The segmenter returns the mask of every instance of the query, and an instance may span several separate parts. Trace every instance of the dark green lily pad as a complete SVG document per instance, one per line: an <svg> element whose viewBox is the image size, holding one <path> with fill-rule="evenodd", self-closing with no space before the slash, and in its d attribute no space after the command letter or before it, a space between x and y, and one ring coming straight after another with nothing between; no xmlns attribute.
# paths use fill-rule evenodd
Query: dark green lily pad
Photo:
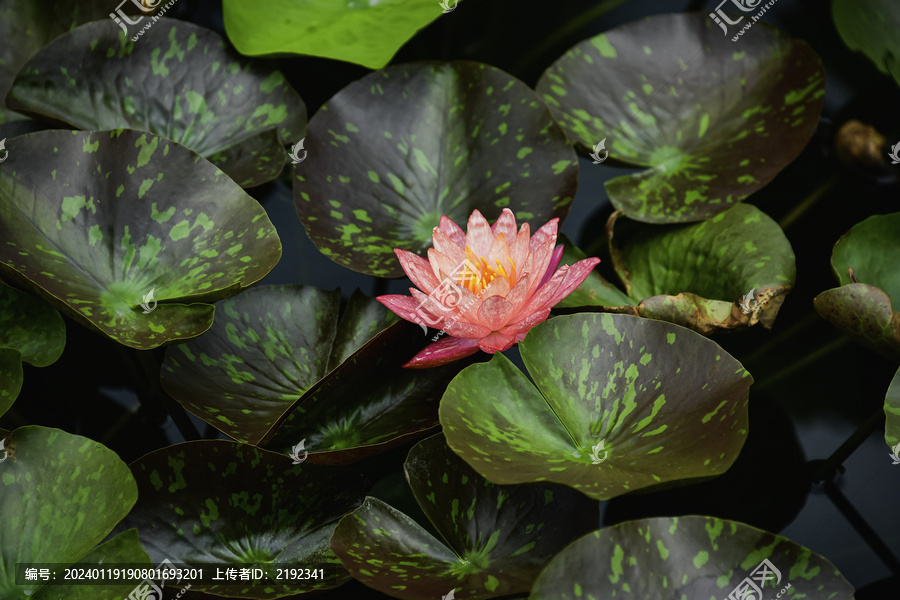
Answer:
<svg viewBox="0 0 900 600"><path fill-rule="evenodd" d="M630 521L596 531L574 542L559 554L539 576L532 590L530 600L571 600L593 598L638 598L642 600L703 599L772 599L783 593L782 598L808 598L812 600L853 600L854 589L829 560L788 539L738 522L702 516L652 518Z"/></svg>
<svg viewBox="0 0 900 600"><path fill-rule="evenodd" d="M141 498L118 529L137 527L143 547L156 565L166 558L176 564L214 563L227 567L253 566L257 562L271 567L325 569L324 578L265 585L195 583L191 590L235 598L275 599L299 593L336 587L351 579L329 547L329 539L339 519L360 505L367 482L358 472L338 467L323 467L304 463L295 465L285 456L235 442L205 440L174 445L147 454L131 464Z"/></svg>
<svg viewBox="0 0 900 600"><path fill-rule="evenodd" d="M595 499L607 499L658 484L721 474L733 464L747 436L749 388L753 381L741 364L710 340L690 330L666 322L618 314L580 313L551 319L534 327L519 345L522 358L537 387L503 355L497 353L490 362L468 367L451 382L441 401L440 420L450 447L488 480L500 485L544 481L566 484Z"/></svg>
<svg viewBox="0 0 900 600"><path fill-rule="evenodd" d="M862 344L873 349L890 360L900 362L900 276L895 265L900 264L900 213L873 216L856 225L838 240L833 251L831 265L841 287L825 291L814 299L816 309L821 316Z"/></svg>
<svg viewBox="0 0 900 600"><path fill-rule="evenodd" d="M556 304L557 308L593 306L616 307L633 306L637 303L606 280L594 270L585 281L573 292ZM560 234L557 243L565 246L560 264L571 265L588 257L585 253L577 247L564 234Z"/></svg>
<svg viewBox="0 0 900 600"><path fill-rule="evenodd" d="M243 54L252 56L286 52L311 55L351 62L375 69L383 68L401 47L419 30L443 15L439 0L383 0L379 2L356 2L352 0L331 0L324 2L313 0L263 0L255 2L240 0L225 0L223 4L225 29L231 42ZM449 0L447 4L453 6L457 0Z"/></svg>
<svg viewBox="0 0 900 600"><path fill-rule="evenodd" d="M106 565L112 568L117 568L112 565L141 565L152 566L149 557L140 545L137 529L130 529L105 542L77 561L77 563L97 565ZM109 583L92 585L77 584L73 585L46 585L30 600L125 600L135 588L134 584L117 585Z"/></svg>
<svg viewBox="0 0 900 600"><path fill-rule="evenodd" d="M311 120L305 148L310 156L294 168L294 203L309 236L322 253L343 266L374 276L397 277L405 275L394 253L395 247L422 254L432 245L432 231L443 215L462 225L476 208L491 222L500 216L503 208L510 208L518 221L530 221L533 232L553 217L565 218L577 186L578 160L549 111L530 88L505 72L480 63L459 61L450 63L418 62L392 67L369 75L339 91Z"/></svg>
<svg viewBox="0 0 900 600"><path fill-rule="evenodd" d="M7 140L9 155L0 172L0 259L0 273L21 286L32 289L71 318L124 345L143 350L198 336L210 327L215 307L206 303L229 297L258 281L274 267L281 255L281 243L263 208L217 168L188 149L156 135L128 130L103 132L44 131Z"/></svg>
<svg viewBox="0 0 900 600"><path fill-rule="evenodd" d="M900 369L898 369L887 391L884 408L886 417L885 436L885 440L895 455L900 456L900 419Z"/></svg>
<svg viewBox="0 0 900 600"><path fill-rule="evenodd" d="M540 569L573 538L591 529L596 520L597 504L566 488L545 485L497 486L486 481L453 453L440 434L422 441L412 448L405 463L406 476L418 503L444 541L437 540L409 517L376 498L368 497L361 507L341 520L332 538L331 547L354 577L376 590L404 599L439 598L454 590L457 599L490 598L528 591Z"/></svg>
<svg viewBox="0 0 900 600"><path fill-rule="evenodd" d="M832 4L832 15L839 33L845 44L851 49L865 53L883 73L891 75L900 86L900 39L897 34L900 29L900 4L892 0L835 0Z"/></svg>
<svg viewBox="0 0 900 600"><path fill-rule="evenodd" d="M168 392L194 414L239 441L257 444L273 426L321 379L340 364L346 356L398 318L378 302L358 292L354 293L339 324L340 291L327 292L306 285L259 286L219 304L218 317L208 333L190 342L167 349L161 373L162 384Z"/></svg>
<svg viewBox="0 0 900 600"><path fill-rule="evenodd" d="M758 324L770 329L787 294L792 289L796 276L795 256L788 240L776 222L751 204L739 204L702 223L663 226L642 224L620 217L621 213L614 213L607 226L613 263L629 294L638 303L633 312L639 316L670 321L693 329L703 335Z"/></svg>
<svg viewBox="0 0 900 600"><path fill-rule="evenodd" d="M0 547L0 596L6 600L28 599L40 585L15 585L15 563L72 563L83 557L97 545L129 511L137 499L138 490L130 471L114 452L97 442L56 429L37 426L25 426L10 432L0 429L0 440L4 440L4 451L0 451L0 459L8 453L0 464L0 527L3 542Z"/></svg>
<svg viewBox="0 0 900 600"><path fill-rule="evenodd" d="M27 119L26 117L7 108L3 100L6 96L18 71L26 61L43 47L61 34L82 23L107 18L110 12L116 8L107 0L81 0L74 2L67 0L4 0L0 5L0 40L4 40L0 47L0 125L14 121Z"/></svg>
<svg viewBox="0 0 900 600"><path fill-rule="evenodd" d="M545 71L536 87L570 137L586 153L604 138L610 157L621 163L648 168L640 173L618 177L605 184L613 205L632 219L652 223L677 223L705 220L725 210L766 185L801 153L816 129L824 101L825 75L820 57L804 41L794 40L764 22L759 22L735 45L705 13L655 15L611 30L577 44Z"/></svg>
<svg viewBox="0 0 900 600"><path fill-rule="evenodd" d="M301 440L306 440L305 449L309 451L309 460L321 464L348 464L409 442L411 437L418 436L438 426L438 405L448 383L465 367L482 358L475 356L426 370L402 368L423 341L422 332L417 326L404 321L393 325L379 334L337 367L297 402L297 406L275 425L265 441L266 446L286 453Z"/></svg>
<svg viewBox="0 0 900 600"><path fill-rule="evenodd" d="M256 186L276 178L286 162L285 145L299 141L305 135L306 107L280 72L240 57L216 33L190 23L161 17L133 43L131 35L141 28L134 26L127 36L111 18L74 28L42 49L22 67L7 98L8 105L17 111L70 124L74 128L89 130L129 128L162 135L189 148L208 159L243 187Z"/></svg>
<svg viewBox="0 0 900 600"><path fill-rule="evenodd" d="M8 410L20 392L23 382L22 361L27 362L35 366L42 367L52 364L61 356L65 346L65 326L59 313L45 303L0 282L0 417Z"/></svg>

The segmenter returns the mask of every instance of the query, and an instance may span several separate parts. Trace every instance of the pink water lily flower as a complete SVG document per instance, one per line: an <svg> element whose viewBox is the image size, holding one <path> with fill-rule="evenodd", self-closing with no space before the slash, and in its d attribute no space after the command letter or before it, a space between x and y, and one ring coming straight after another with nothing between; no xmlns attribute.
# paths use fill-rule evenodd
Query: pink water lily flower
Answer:
<svg viewBox="0 0 900 600"><path fill-rule="evenodd" d="M423 326L439 327L450 335L429 345L403 366L413 368L427 368L442 365L482 351L492 353L505 350L522 340L530 329L548 318L551 308L577 288L601 259L588 258L558 269L564 246L556 246L558 219L554 217L532 236L528 223L523 224L517 234L515 217L511 210L505 209L492 227L477 209L470 215L466 233L445 215L433 232L433 248L428 250L428 260L407 251L395 249L403 269L418 289L410 288L412 296L388 295L377 297L379 301L402 318Z"/></svg>

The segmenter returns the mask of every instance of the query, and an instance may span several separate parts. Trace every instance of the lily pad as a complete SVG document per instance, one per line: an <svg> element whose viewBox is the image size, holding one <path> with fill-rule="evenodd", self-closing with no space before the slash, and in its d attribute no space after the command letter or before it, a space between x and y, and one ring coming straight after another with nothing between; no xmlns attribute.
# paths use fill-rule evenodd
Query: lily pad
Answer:
<svg viewBox="0 0 900 600"><path fill-rule="evenodd" d="M138 490L130 471L114 452L97 442L56 429L37 426L25 426L10 432L0 429L0 440L4 440L4 452L8 453L0 466L0 597L10 600L28 599L41 584L15 585L15 563L72 563L83 557L98 544L129 511L137 499Z"/></svg>
<svg viewBox="0 0 900 600"><path fill-rule="evenodd" d="M8 140L9 156L0 171L0 259L0 273L21 286L32 289L69 317L124 345L143 350L201 335L211 325L215 308L207 303L229 297L258 281L274 267L281 255L281 243L263 208L217 168L188 149L156 135L128 130L103 132L44 131Z"/></svg>
<svg viewBox="0 0 900 600"><path fill-rule="evenodd" d="M529 87L505 72L478 62L460 61L448 63L418 62L388 68L367 76L341 90L311 119L305 146L310 156L294 168L294 202L308 235L321 252L339 264L372 276L399 277L404 275L393 249L398 248L421 254L432 245L432 232L444 214L455 222L464 223L476 208L491 222L508 206L519 221L530 221L534 231L553 217L565 218L577 186L578 159L548 110Z"/></svg>
<svg viewBox="0 0 900 600"><path fill-rule="evenodd" d="M750 598L800 597L815 600L853 600L854 589L829 560L788 539L738 522L703 516L663 517L630 521L596 531L574 542L559 554L539 576L532 590L530 600L574 600L582 598L610 598L622 596L646 600Z"/></svg>
<svg viewBox="0 0 900 600"><path fill-rule="evenodd" d="M136 529L130 529L104 543L76 562L93 565L111 565L122 564L152 566L149 557L140 544ZM31 600L120 600L125 600L135 588L134 584L109 584L87 585L83 584L65 585L47 585L40 589Z"/></svg>
<svg viewBox="0 0 900 600"><path fill-rule="evenodd" d="M339 325L340 292L328 292L307 286L280 285L254 288L236 297L220 303L218 317L208 333L190 342L167 349L161 375L163 387L189 411L239 441L258 444L269 430L318 382L368 339L396 320L395 316L373 299L354 292Z"/></svg>
<svg viewBox="0 0 900 600"><path fill-rule="evenodd" d="M314 0L258 0L252 3L241 0L224 0L223 5L225 27L229 39L242 54L251 56L287 52L317 56L356 63L375 70L384 67L401 47L419 30L443 15L439 0L383 0L379 2L356 2L352 0L332 0L325 2Z"/></svg>
<svg viewBox="0 0 900 600"><path fill-rule="evenodd" d="M285 163L284 145L299 141L305 134L306 106L281 73L241 57L214 32L183 21L161 17L133 43L111 18L83 25L59 37L32 57L18 74L6 101L13 110L66 123L75 128L89 130L128 128L159 134L179 143L207 158L243 187L255 186L277 178Z"/></svg>
<svg viewBox="0 0 900 600"><path fill-rule="evenodd" d="M23 382L22 361L38 367L44 367L54 363L61 355L65 346L65 326L59 313L47 304L0 282L0 417L8 410L20 392Z"/></svg>
<svg viewBox="0 0 900 600"><path fill-rule="evenodd" d="M74 2L67 0L4 0L0 5L0 40L4 40L0 47L0 125L14 121L27 119L26 117L7 108L3 100L6 96L18 71L27 60L53 39L79 24L99 19L107 18L113 8L108 0L81 0Z"/></svg>
<svg viewBox="0 0 900 600"><path fill-rule="evenodd" d="M702 223L663 226L642 224L621 217L619 211L612 215L607 227L614 267L625 285L628 295L638 303L633 310L636 315L673 322L688 327L705 335L712 333L760 324L767 329L771 327L786 296L793 287L796 276L795 256L788 240L776 222L751 204L739 204Z"/></svg>
<svg viewBox="0 0 900 600"><path fill-rule="evenodd" d="M521 356L535 385L503 355L496 354L490 362L468 367L451 382L441 401L440 418L449 446L486 479L494 483L557 482L573 487L595 499L607 499L654 485L721 474L733 464L747 436L749 388L753 380L740 363L707 338L685 328L665 322L618 314L583 313L556 317L534 327L520 344Z"/></svg>
<svg viewBox="0 0 900 600"><path fill-rule="evenodd" d="M821 316L862 344L873 349L890 360L900 362L900 276L896 266L900 261L900 213L873 216L856 225L838 240L833 251L831 265L841 287L825 291L814 299L815 308Z"/></svg>
<svg viewBox="0 0 900 600"><path fill-rule="evenodd" d="M790 38L764 22L759 22L735 45L705 13L655 15L611 30L578 43L544 72L536 87L575 144L587 153L603 139L610 157L620 163L648 168L643 172L617 177L605 184L612 204L632 219L652 223L679 223L705 220L720 213L765 186L800 154L816 130L824 101L826 75L820 58L807 43Z"/></svg>
<svg viewBox="0 0 900 600"><path fill-rule="evenodd" d="M881 72L891 75L900 86L900 41L897 34L900 29L900 5L892 0L835 0L832 4L832 15L837 29L844 42L850 49L863 52L872 60Z"/></svg>
<svg viewBox="0 0 900 600"><path fill-rule="evenodd" d="M215 584L205 581L192 584L192 590L233 598L275 599L299 593L336 587L351 579L329 548L329 539L339 519L360 505L367 482L362 475L350 469L303 464L295 465L282 455L235 442L206 440L173 445L147 454L131 464L141 498L120 526L121 530L137 527L142 544L155 565L167 558L173 563L191 566L197 563L237 568L265 564L268 568L323 568L326 577L266 585Z"/></svg>
<svg viewBox="0 0 900 600"><path fill-rule="evenodd" d="M323 464L349 464L409 442L411 438L438 427L438 404L447 384L466 366L480 359L476 356L426 370L402 368L410 356L423 341L421 329L405 321L393 325L375 337L331 372L302 398L284 420L273 425L272 435L267 436L265 443L267 447L287 452L300 440L305 440L310 461Z"/></svg>
<svg viewBox="0 0 900 600"><path fill-rule="evenodd" d="M438 598L453 590L457 599L491 598L528 591L540 569L573 538L591 529L597 514L598 506L572 490L548 485L498 486L487 482L454 454L440 434L421 441L411 449L405 464L407 478L418 503L444 541L436 539L413 519L375 498L367 498L361 507L341 520L332 538L331 547L354 577L376 590L404 599Z"/></svg>
<svg viewBox="0 0 900 600"><path fill-rule="evenodd" d="M887 391L884 408L886 418L885 435L885 439L888 445L896 455L900 455L897 450L900 445L900 369L898 369Z"/></svg>

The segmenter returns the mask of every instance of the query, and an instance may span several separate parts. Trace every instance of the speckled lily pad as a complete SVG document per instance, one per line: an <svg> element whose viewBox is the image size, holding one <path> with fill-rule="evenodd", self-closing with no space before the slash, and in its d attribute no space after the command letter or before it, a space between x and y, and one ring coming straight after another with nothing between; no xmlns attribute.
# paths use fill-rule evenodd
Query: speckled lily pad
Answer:
<svg viewBox="0 0 900 600"><path fill-rule="evenodd" d="M832 4L832 15L838 31L845 44L851 49L864 52L882 72L891 75L895 80L900 85L900 26L900 4L892 0L835 0Z"/></svg>
<svg viewBox="0 0 900 600"><path fill-rule="evenodd" d="M735 359L712 341L688 329L661 321L618 314L581 313L556 317L536 326L519 345L523 360L537 387L501 353L487 363L467 367L450 384L441 401L440 420L450 447L485 478L495 483L556 482L571 486L593 498L607 499L654 485L721 474L734 463L748 433L747 405L752 378Z"/></svg>
<svg viewBox="0 0 900 600"><path fill-rule="evenodd" d="M808 598L812 600L853 600L854 589L829 560L788 539L738 522L703 516L663 517L630 521L596 531L574 542L554 558L535 583L529 600L577 600L589 598L639 598L643 600L702 599L733 599Z"/></svg>
<svg viewBox="0 0 900 600"><path fill-rule="evenodd" d="M627 24L578 43L545 71L536 87L572 140L587 153L603 138L610 157L624 164L648 168L644 172L618 177L605 184L613 205L632 219L653 223L676 223L704 220L721 212L765 186L804 149L816 129L824 101L825 77L822 61L807 43L790 38L764 22L758 22L737 44L725 37L706 12L656 15Z"/></svg>
<svg viewBox="0 0 900 600"><path fill-rule="evenodd" d="M34 291L75 320L128 347L146 349L198 336L211 326L214 309L210 302L229 297L258 281L274 267L281 255L281 243L263 208L217 168L187 148L156 135L128 130L89 132L55 130L39 132L7 140L8 157L0 173L0 272L15 283Z"/></svg>
<svg viewBox="0 0 900 600"><path fill-rule="evenodd" d="M885 436L885 440L892 451L900 446L900 369L898 369L887 391L884 408L886 417ZM900 456L900 452L896 455Z"/></svg>
<svg viewBox="0 0 900 600"><path fill-rule="evenodd" d="M226 46L223 40L214 32L187 22L161 17L134 43L111 18L77 27L43 48L22 67L7 98L8 105L17 111L70 124L75 128L90 130L129 128L156 133L186 146L212 162L243 187L256 186L276 178L286 162L285 145L298 141L305 136L306 105L278 71L248 61Z"/></svg>
<svg viewBox="0 0 900 600"><path fill-rule="evenodd" d="M340 90L310 121L306 142L307 158L295 167L293 185L295 206L309 236L321 252L339 264L369 275L388 277L404 276L394 253L395 247L422 254L432 245L432 231L444 214L456 223L464 223L476 208L490 221L499 217L503 208L512 209L518 221L530 221L533 232L552 217L566 217L577 186L578 159L547 108L530 88L505 72L481 63L459 61L450 63L422 62L393 66L365 77Z"/></svg>
<svg viewBox="0 0 900 600"><path fill-rule="evenodd" d="M452 590L458 600L491 598L528 591L541 568L572 539L591 529L596 520L597 504L566 488L545 485L499 486L487 482L451 451L440 434L422 441L412 448L405 464L406 475L417 502L444 540L436 539L411 518L376 498L367 498L361 507L341 520L332 538L331 547L354 577L370 587L398 598L413 600L443 597Z"/></svg>

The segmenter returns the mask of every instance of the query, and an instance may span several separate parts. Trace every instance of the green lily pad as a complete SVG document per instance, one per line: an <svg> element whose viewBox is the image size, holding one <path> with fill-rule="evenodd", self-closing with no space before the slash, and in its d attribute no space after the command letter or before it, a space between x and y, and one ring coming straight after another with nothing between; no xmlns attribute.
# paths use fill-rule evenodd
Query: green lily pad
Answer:
<svg viewBox="0 0 900 600"><path fill-rule="evenodd" d="M497 353L491 361L466 368L450 384L441 401L440 420L450 447L485 478L495 483L556 482L573 487L593 498L607 499L650 486L687 479L714 476L725 472L737 457L747 435L749 388L753 381L741 364L710 340L690 330L666 322L618 314L580 313L551 319L534 327L519 345L523 360L535 385L503 355Z"/></svg>
<svg viewBox="0 0 900 600"><path fill-rule="evenodd" d="M593 306L616 307L633 306L637 303L606 280L594 270L585 281L573 292L556 304L557 308ZM563 234L559 234L557 244L565 246L560 264L571 265L588 257L583 251L574 245L570 239Z"/></svg>
<svg viewBox="0 0 900 600"><path fill-rule="evenodd" d="M110 566L127 564L152 566L149 557L140 545L137 530L131 528L97 547L76 563L97 565L98 564ZM134 584L119 584L105 583L93 585L76 584L72 585L47 585L40 589L31 600L120 600L125 600L135 588Z"/></svg>
<svg viewBox="0 0 900 600"><path fill-rule="evenodd" d="M627 24L578 43L545 71L536 87L570 137L583 150L589 151L604 139L610 157L624 164L648 168L643 172L617 177L605 184L612 204L632 219L652 223L677 223L705 220L725 210L766 185L803 150L816 130L824 101L825 75L821 59L806 42L791 39L763 21L758 23L736 44L723 36L706 12L657 15Z"/></svg>
<svg viewBox="0 0 900 600"><path fill-rule="evenodd" d="M7 140L9 155L0 172L0 262L0 274L36 292L69 317L128 347L146 349L198 336L210 327L215 309L209 302L229 297L258 281L274 267L281 255L281 243L263 208L214 166L183 146L152 134L126 130L103 132L56 131L39 132Z"/></svg>
<svg viewBox="0 0 900 600"><path fill-rule="evenodd" d="M340 291L327 292L306 285L260 286L219 304L218 317L208 333L194 340L168 349L161 373L161 381L165 389L189 411L239 441L258 444L269 430L321 379L340 364L345 357L397 318L374 299L354 292L339 325Z"/></svg>
<svg viewBox="0 0 900 600"><path fill-rule="evenodd" d="M7 98L8 105L17 111L70 124L74 128L89 130L129 128L162 135L189 148L208 159L243 187L255 186L277 178L285 163L284 145L299 141L305 135L306 105L280 73L243 58L228 47L216 33L190 23L161 17L133 43L111 18L80 26L56 39L29 60L18 75Z"/></svg>
<svg viewBox="0 0 900 600"><path fill-rule="evenodd" d="M367 482L360 473L344 468L303 464L295 465L285 456L236 442L203 440L166 447L143 456L131 465L141 498L118 529L137 528L143 546L155 565L167 558L173 563L191 566L198 563L235 567L265 564L270 568L323 568L326 577L264 585L195 583L190 590L234 598L275 599L299 593L336 587L351 579L329 547L329 539L339 519L360 505Z"/></svg>
<svg viewBox="0 0 900 600"><path fill-rule="evenodd" d="M639 302L633 311L636 315L673 322L706 334L759 324L770 329L787 294L792 289L796 276L795 256L788 240L776 222L751 204L739 204L704 222L678 225L648 225L620 218L621 212L614 213L607 226L614 266L632 299Z"/></svg>
<svg viewBox="0 0 900 600"><path fill-rule="evenodd" d="M0 5L0 40L4 40L0 47L0 125L14 121L27 119L26 117L7 108L3 100L6 96L17 73L29 58L58 36L79 24L107 17L114 8L108 0L81 0L74 2L67 0L4 0Z"/></svg>
<svg viewBox="0 0 900 600"><path fill-rule="evenodd" d="M465 223L476 208L491 222L500 216L503 208L510 208L518 221L530 221L533 231L554 217L565 218L577 186L578 160L549 111L531 89L507 73L483 64L461 61L449 63L419 62L392 67L366 76L341 90L311 119L305 145L309 156L294 169L294 204L310 238L322 253L343 266L374 276L397 277L405 275L394 253L395 247L421 254L432 246L432 232L444 214L456 223Z"/></svg>
<svg viewBox="0 0 900 600"><path fill-rule="evenodd" d="M356 2L352 0L332 0L325 2L314 0L259 0L255 2L240 0L224 0L223 7L225 28L229 39L242 54L251 56L285 52L311 55L351 62L375 69L383 68L401 47L419 30L443 15L439 0L383 0L379 2Z"/></svg>
<svg viewBox="0 0 900 600"><path fill-rule="evenodd" d="M22 361L27 362L35 366L42 367L52 364L61 356L65 346L65 326L60 314L47 304L0 282L0 417L8 410L20 392L23 382Z"/></svg>
<svg viewBox="0 0 900 600"><path fill-rule="evenodd" d="M538 577L529 600L574 600L582 598L601 598L626 597L644 600L701 599L717 599L806 598L813 600L853 600L854 588L827 559L788 539L739 522L701 516L651 518L631 521L596 531L574 542L554 558Z"/></svg>
<svg viewBox="0 0 900 600"><path fill-rule="evenodd" d="M887 391L884 408L886 417L885 438L888 445L896 455L900 456L897 451L900 444L900 369L898 369Z"/></svg>
<svg viewBox="0 0 900 600"><path fill-rule="evenodd" d="M841 287L825 291L814 299L815 308L821 316L862 344L873 349L890 360L900 362L900 276L896 266L900 261L900 213L873 216L854 226L836 243L832 256L832 267Z"/></svg>
<svg viewBox="0 0 900 600"><path fill-rule="evenodd" d="M444 541L436 539L412 519L376 498L368 497L361 507L341 520L332 537L331 547L354 577L368 586L395 597L412 600L442 597L453 589L458 600L490 598L528 591L540 569L573 538L591 529L596 520L598 506L570 489L546 485L498 486L487 482L453 453L440 434L421 441L412 448L405 463L407 479L418 503Z"/></svg>
<svg viewBox="0 0 900 600"><path fill-rule="evenodd" d="M466 366L480 359L476 356L426 370L402 368L423 341L422 332L417 326L404 321L393 325L375 337L337 367L297 402L297 406L275 425L265 441L267 447L287 452L301 440L305 440L305 449L309 451L309 460L321 464L349 464L409 442L411 438L438 427L438 404L447 384Z"/></svg>
<svg viewBox="0 0 900 600"><path fill-rule="evenodd" d="M7 453L0 468L0 597L9 600L28 599L40 585L15 585L15 563L72 563L83 557L98 544L129 511L137 499L138 490L130 471L114 452L97 442L56 429L37 426L25 426L10 432L0 429L0 440L4 440L4 451L0 451L0 457Z"/></svg>
<svg viewBox="0 0 900 600"><path fill-rule="evenodd" d="M892 0L835 0L832 4L832 15L837 29L845 44L851 49L865 53L883 73L891 75L900 86L900 41L897 34L900 29L900 5Z"/></svg>

